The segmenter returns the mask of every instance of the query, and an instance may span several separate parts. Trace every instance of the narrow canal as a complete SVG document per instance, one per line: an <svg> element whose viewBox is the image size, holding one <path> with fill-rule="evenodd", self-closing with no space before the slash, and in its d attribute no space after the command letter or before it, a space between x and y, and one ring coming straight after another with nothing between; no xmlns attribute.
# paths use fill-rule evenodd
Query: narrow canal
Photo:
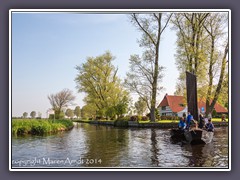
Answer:
<svg viewBox="0 0 240 180"><path fill-rule="evenodd" d="M139 129L130 128L126 129L113 127L77 123L71 131L58 133L53 135L45 136L12 137L12 167L68 167L134 167L132 168L145 167L174 168L185 167L205 167L228 168L228 127L220 127L215 129L213 143L202 145L188 145L174 144L170 142L170 134L168 129L156 129L145 128Z"/></svg>

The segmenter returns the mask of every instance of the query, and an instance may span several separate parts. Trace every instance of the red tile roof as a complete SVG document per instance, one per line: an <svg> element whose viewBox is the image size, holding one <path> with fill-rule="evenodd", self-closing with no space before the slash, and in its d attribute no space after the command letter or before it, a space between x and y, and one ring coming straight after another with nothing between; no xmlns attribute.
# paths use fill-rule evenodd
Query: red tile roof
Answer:
<svg viewBox="0 0 240 180"><path fill-rule="evenodd" d="M214 107L217 113L227 113L228 111L226 108L217 103L216 103ZM201 99L198 103L198 108L200 108L204 107L205 111L206 109L206 102L202 100Z"/></svg>
<svg viewBox="0 0 240 180"><path fill-rule="evenodd" d="M178 96L168 95L166 94L164 98L159 105L160 107L165 106L170 106L170 107L173 113L174 111L175 113L183 110L184 108L185 110L185 105L183 106L180 105L183 104L184 104L184 97L182 96Z"/></svg>
<svg viewBox="0 0 240 180"><path fill-rule="evenodd" d="M182 111L185 107L186 103L183 96L179 96L169 95L166 94L162 101L161 102L158 107L167 106L169 106L171 108L172 112L176 113ZM227 113L228 111L227 109L220 105L221 104L216 103L214 107L217 113ZM201 99L198 103L198 108L200 108L204 107L205 111L206 109L206 103L202 100ZM180 105L184 104L184 107Z"/></svg>

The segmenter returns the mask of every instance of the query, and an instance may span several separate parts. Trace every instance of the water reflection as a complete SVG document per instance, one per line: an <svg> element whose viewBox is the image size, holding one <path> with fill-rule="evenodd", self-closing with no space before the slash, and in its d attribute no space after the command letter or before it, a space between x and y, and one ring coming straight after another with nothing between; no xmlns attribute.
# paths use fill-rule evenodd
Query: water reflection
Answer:
<svg viewBox="0 0 240 180"><path fill-rule="evenodd" d="M183 155L189 159L188 167L223 167L228 168L228 140L227 135L228 133L227 128L220 128L215 130L214 137L213 142L212 142L208 144L195 145L191 146L192 145L186 145L182 147L182 150L185 155Z"/></svg>
<svg viewBox="0 0 240 180"><path fill-rule="evenodd" d="M151 151L152 155L151 157L152 165L155 166L159 166L159 158L158 160L159 155L159 151L158 144L156 136L156 131L155 129L151 129Z"/></svg>
<svg viewBox="0 0 240 180"><path fill-rule="evenodd" d="M40 159L45 158L50 158L56 160L69 158L74 160L85 159L92 160L91 163L86 163L50 164L36 164L33 166L42 167L48 166L61 167L158 167L162 168L181 167L221 167L228 168L228 128L216 128L213 141L212 143L204 145L188 145L174 144L170 142L170 134L168 130L160 129L140 129L128 128L130 129L115 128L111 126L103 126L77 123L71 131L43 137L44 136L14 137L12 140L12 160L23 160L36 158ZM13 163L13 167L17 167L20 164Z"/></svg>

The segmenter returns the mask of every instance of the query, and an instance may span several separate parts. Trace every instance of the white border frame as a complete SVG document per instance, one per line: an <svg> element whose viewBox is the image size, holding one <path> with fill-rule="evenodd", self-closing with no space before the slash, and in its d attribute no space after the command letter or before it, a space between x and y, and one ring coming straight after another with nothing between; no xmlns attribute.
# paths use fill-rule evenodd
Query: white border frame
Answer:
<svg viewBox="0 0 240 180"><path fill-rule="evenodd" d="M231 171L231 10L229 9L10 9L9 12L9 171ZM211 168L207 167L207 169L203 167L196 167L192 168L192 167L181 168L173 167L174 169L169 168L165 169L158 168L152 167L137 167L133 168L127 167L118 167L114 168L110 167L92 168L78 168L76 169L60 167L62 168L57 169L57 167L49 168L12 168L12 136L11 132L12 122L12 20L11 22L12 13L69 13L73 13L75 12L84 14L85 13L111 14L114 13L125 14L134 12L137 13L142 13L163 12L224 12L228 12L229 18L229 25L228 29L229 41L228 66L229 78L229 90L228 94L229 98L229 109L228 128L229 140L228 138L229 145L228 150L229 158L228 156L229 162L229 169L214 168L216 167Z"/></svg>

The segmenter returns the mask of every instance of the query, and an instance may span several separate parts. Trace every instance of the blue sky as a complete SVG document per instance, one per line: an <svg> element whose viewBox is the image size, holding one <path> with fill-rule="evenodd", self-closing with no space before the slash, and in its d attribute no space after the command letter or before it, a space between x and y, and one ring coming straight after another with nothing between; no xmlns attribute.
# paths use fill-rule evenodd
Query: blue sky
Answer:
<svg viewBox="0 0 240 180"><path fill-rule="evenodd" d="M50 104L47 98L49 94L58 92L65 88L72 90L78 99L74 102L82 107L84 104L82 100L84 95L77 92L75 80L77 73L75 66L85 62L87 57L91 56L95 57L104 53L108 50L115 56L114 65L118 67L118 76L123 79L128 70L130 55L135 54L141 55L143 51L139 46L137 41L141 36L140 32L131 24L126 14L85 14L63 13L12 13L12 116L22 116L23 112L28 112L29 115L31 111L41 112L45 118L47 109L51 108ZM176 45L176 37L175 32L167 28L162 37L159 63L166 68L164 72L165 75L162 84L165 89L161 92L157 99L161 101L165 93L173 94L175 90L175 86L178 74L175 64L174 56Z"/></svg>

